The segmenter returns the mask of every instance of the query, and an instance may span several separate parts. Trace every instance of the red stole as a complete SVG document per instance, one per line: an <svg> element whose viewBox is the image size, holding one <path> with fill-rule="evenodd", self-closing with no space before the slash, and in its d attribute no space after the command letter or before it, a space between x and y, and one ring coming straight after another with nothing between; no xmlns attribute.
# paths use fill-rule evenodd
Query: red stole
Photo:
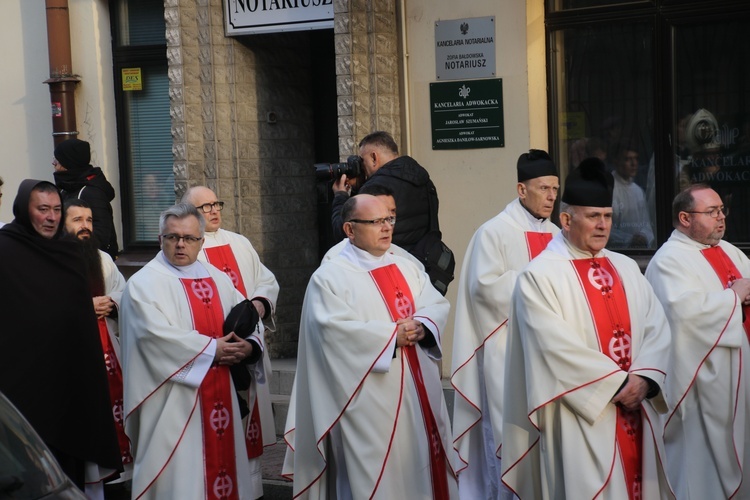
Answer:
<svg viewBox="0 0 750 500"><path fill-rule="evenodd" d="M545 249L552 238L552 233L542 232L536 232L526 231L525 234L527 245L529 260L533 260L537 256Z"/></svg>
<svg viewBox="0 0 750 500"><path fill-rule="evenodd" d="M98 320L99 333L103 351L111 404L121 456L122 464L132 463L133 459L130 450L130 443L124 431L123 408L123 379L121 366L118 361L108 330L105 318L101 317Z"/></svg>
<svg viewBox="0 0 750 500"><path fill-rule="evenodd" d="M743 277L733 262L721 247L717 245L700 251L707 260L715 272L725 289L730 287L734 281ZM744 319L743 324L748 340L750 340L750 306L742 306Z"/></svg>
<svg viewBox="0 0 750 500"><path fill-rule="evenodd" d="M232 383L228 366L214 363L209 370L199 388L203 431L204 457L204 469L206 489L204 493L206 499L213 498L235 500L239 499L236 469L236 460L233 429ZM203 335L213 338L219 338L223 336L224 313L216 284L210 277L203 279L180 279L189 302L194 328Z"/></svg>
<svg viewBox="0 0 750 500"><path fill-rule="evenodd" d="M204 249L208 262L221 270L230 277L236 289L241 292L243 296L247 297L247 293L239 267L234 254L229 244L222 245Z"/></svg>
<svg viewBox="0 0 750 500"><path fill-rule="evenodd" d="M229 244L222 245L209 248L204 248L208 261L229 276L236 289L247 298L247 291L234 252ZM252 403L252 410L246 424L245 434L247 454L250 459L261 456L263 452L263 447L261 422L259 414L257 395L248 403ZM248 391L247 396L251 393Z"/></svg>
<svg viewBox="0 0 750 500"><path fill-rule="evenodd" d="M616 362L623 371L627 372L631 364L632 343L630 319L627 298L618 274L611 262L606 258L594 258L592 259L577 259L571 261L582 285L593 319L599 341L600 350ZM616 441L620 451L629 496L631 500L641 497L642 466L642 446L643 434L641 410L629 411L617 406Z"/></svg>
<svg viewBox="0 0 750 500"><path fill-rule="evenodd" d="M430 468L433 490L433 498L440 500L449 498L449 492L447 480L446 456L442 443L442 439L425 388L416 346L403 346L400 352L405 356L413 377L419 400L428 441L430 445ZM384 300L393 321L412 316L414 312L414 302L409 285L395 263L369 271Z"/></svg>

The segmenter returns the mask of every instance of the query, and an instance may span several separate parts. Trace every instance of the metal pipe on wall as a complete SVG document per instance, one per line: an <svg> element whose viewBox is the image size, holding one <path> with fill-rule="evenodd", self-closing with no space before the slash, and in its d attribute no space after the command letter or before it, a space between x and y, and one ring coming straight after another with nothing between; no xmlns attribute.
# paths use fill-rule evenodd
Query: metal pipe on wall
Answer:
<svg viewBox="0 0 750 500"><path fill-rule="evenodd" d="M76 123L75 100L74 91L80 78L72 73L72 63L70 35L69 9L67 0L45 0L46 6L47 32L49 55L50 78L43 82L49 85L51 102L51 110L53 126L53 137L55 146L64 140L78 135Z"/></svg>

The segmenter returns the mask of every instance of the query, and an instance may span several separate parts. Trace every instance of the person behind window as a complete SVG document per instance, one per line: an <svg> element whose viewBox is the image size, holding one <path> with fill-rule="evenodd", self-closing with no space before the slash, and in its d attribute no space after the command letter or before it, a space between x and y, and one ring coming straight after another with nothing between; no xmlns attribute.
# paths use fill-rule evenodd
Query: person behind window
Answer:
<svg viewBox="0 0 750 500"><path fill-rule="evenodd" d="M639 155L636 147L629 143L625 143L618 147L614 163L615 169L612 173L614 180L613 205L613 218L612 229L609 244L609 248L651 248L654 242L654 235L643 189L634 181L639 169Z"/></svg>

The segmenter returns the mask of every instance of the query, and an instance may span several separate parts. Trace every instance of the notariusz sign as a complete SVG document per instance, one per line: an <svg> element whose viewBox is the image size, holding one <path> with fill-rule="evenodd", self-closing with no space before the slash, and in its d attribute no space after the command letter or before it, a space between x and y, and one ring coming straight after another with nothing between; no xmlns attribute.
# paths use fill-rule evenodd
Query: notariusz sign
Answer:
<svg viewBox="0 0 750 500"><path fill-rule="evenodd" d="M225 28L227 36L232 36L252 34L332 28L334 19L333 0L224 0Z"/></svg>

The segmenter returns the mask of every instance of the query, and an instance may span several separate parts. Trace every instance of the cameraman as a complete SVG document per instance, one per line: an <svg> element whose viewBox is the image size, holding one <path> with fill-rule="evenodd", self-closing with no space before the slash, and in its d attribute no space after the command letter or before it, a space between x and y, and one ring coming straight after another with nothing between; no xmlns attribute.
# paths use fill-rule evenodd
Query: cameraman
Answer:
<svg viewBox="0 0 750 500"><path fill-rule="evenodd" d="M430 191L435 191L435 187L431 180L427 171L409 156L399 156L398 148L392 136L385 131L376 131L363 138L359 144L359 152L365 177L364 185L382 185L387 187L394 193L397 213L397 223L394 228L392 242L410 252L420 240L430 229L430 212L429 199ZM351 186L353 179L349 179L344 175L333 183L334 199L332 205L332 224L334 239L339 241L345 237L341 215L342 206L350 196L352 187L356 190L358 186ZM437 219L433 224L439 228ZM437 205L435 211L437 217Z"/></svg>

